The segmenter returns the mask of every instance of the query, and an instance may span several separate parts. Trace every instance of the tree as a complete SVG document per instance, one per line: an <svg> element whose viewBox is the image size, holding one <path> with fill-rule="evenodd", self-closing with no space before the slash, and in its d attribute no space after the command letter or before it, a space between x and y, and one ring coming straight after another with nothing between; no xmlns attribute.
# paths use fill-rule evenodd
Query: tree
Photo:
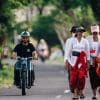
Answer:
<svg viewBox="0 0 100 100"><path fill-rule="evenodd" d="M46 40L49 45L50 46L54 46L58 44L59 44L59 40L54 28L54 23L56 23L56 20L54 18L54 16L53 18L50 14L50 16L40 16L36 19L38 20L33 21L33 30L32 35L38 40L40 40L42 38Z"/></svg>
<svg viewBox="0 0 100 100"><path fill-rule="evenodd" d="M11 32L12 33L14 25L16 24L15 19L15 17L12 10L15 9L20 8L24 6L27 6L29 1L31 0L0 0L0 33L4 35L4 36L8 34L6 33L10 33Z"/></svg>
<svg viewBox="0 0 100 100"><path fill-rule="evenodd" d="M22 3L18 1L20 0L5 0L7 1L3 0L0 0L0 34L3 34L4 37L7 37L8 34L6 33L10 33L12 31L14 23L16 22L14 20L15 18L12 12L12 9L19 8L17 7L22 6Z"/></svg>
<svg viewBox="0 0 100 100"><path fill-rule="evenodd" d="M90 0L90 3L94 13L94 15L97 21L100 23L100 0Z"/></svg>
<svg viewBox="0 0 100 100"><path fill-rule="evenodd" d="M30 0L30 4L33 5L35 5L37 8L39 12L39 15L42 15L43 11L45 6L49 4L51 0L32 0L34 1Z"/></svg>

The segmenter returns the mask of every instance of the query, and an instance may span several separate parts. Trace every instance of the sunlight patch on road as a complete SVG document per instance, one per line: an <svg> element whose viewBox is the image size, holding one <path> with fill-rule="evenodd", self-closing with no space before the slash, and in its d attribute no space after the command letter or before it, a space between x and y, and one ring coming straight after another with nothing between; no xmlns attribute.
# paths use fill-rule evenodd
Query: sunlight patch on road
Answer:
<svg viewBox="0 0 100 100"><path fill-rule="evenodd" d="M66 94L70 93L70 90L65 90L64 93Z"/></svg>
<svg viewBox="0 0 100 100"><path fill-rule="evenodd" d="M59 99L63 96L61 95L57 95L56 98Z"/></svg>

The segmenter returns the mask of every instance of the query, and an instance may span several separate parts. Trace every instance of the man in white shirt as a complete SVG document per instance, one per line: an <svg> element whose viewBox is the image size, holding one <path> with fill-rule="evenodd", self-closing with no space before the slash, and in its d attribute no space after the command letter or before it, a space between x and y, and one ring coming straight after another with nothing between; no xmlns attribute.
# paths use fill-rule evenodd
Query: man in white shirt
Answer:
<svg viewBox="0 0 100 100"><path fill-rule="evenodd" d="M68 61L67 53L69 46L70 42L73 40L74 37L76 37L78 35L75 33L76 32L76 29L78 26L73 26L70 31L71 32L72 36L66 40L66 43L65 43L65 50L64 50L64 63L65 63L65 69L67 69L68 72L68 80L69 80L70 76L69 72L70 72L70 70L69 67L68 68L66 67L67 65L66 64L69 64L65 62ZM70 91L73 92L73 90ZM68 66L69 66L69 65Z"/></svg>
<svg viewBox="0 0 100 100"><path fill-rule="evenodd" d="M70 40L71 42L73 38L77 36L77 34L75 33L77 26L73 26L70 31L72 35L71 37L66 40L64 52L64 62L66 67L66 60L68 60L67 56L67 52L70 42Z"/></svg>

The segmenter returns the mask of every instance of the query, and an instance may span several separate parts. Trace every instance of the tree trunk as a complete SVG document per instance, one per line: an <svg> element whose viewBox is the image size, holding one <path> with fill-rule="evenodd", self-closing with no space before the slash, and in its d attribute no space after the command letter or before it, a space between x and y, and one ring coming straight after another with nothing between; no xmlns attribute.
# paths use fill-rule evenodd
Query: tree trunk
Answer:
<svg viewBox="0 0 100 100"><path fill-rule="evenodd" d="M39 15L42 15L44 7L37 7L38 11L39 11Z"/></svg>
<svg viewBox="0 0 100 100"><path fill-rule="evenodd" d="M64 49L65 41L67 38L67 32L62 26L56 25L55 26L55 30L58 37L60 41L62 48L63 49Z"/></svg>

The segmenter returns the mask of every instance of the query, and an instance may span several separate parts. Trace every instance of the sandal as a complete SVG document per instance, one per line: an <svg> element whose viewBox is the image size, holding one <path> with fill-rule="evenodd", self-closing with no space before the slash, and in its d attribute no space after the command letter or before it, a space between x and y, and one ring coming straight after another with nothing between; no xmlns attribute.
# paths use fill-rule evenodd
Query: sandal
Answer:
<svg viewBox="0 0 100 100"><path fill-rule="evenodd" d="M92 100L97 100L97 98L96 97L92 97Z"/></svg>
<svg viewBox="0 0 100 100"><path fill-rule="evenodd" d="M78 100L78 97L73 97L72 100Z"/></svg>
<svg viewBox="0 0 100 100"><path fill-rule="evenodd" d="M80 95L80 99L84 99L86 97L83 95L84 94Z"/></svg>

